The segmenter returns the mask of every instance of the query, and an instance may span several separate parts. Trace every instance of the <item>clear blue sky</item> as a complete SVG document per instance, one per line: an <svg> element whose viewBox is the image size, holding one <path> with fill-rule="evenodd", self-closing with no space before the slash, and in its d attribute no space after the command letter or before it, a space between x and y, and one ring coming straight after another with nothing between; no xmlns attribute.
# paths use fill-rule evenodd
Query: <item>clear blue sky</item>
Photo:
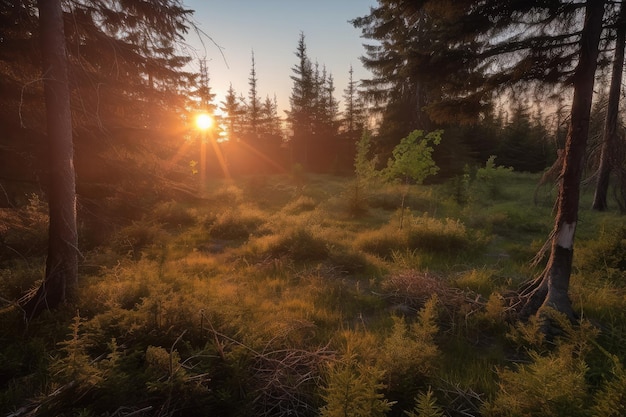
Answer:
<svg viewBox="0 0 626 417"><path fill-rule="evenodd" d="M353 66L355 80L370 77L370 73L363 69L359 57L365 53L362 44L366 41L360 37L360 32L347 21L368 14L371 6L378 4L373 0L184 0L185 7L195 10L194 19L200 28L223 48L224 59L216 46L204 37L204 48L197 35L191 31L187 37L188 43L196 49L199 57L206 55L211 87L216 96L216 103L221 102L231 82L236 92L247 97L249 87L248 83L251 67L251 53L254 49L257 80L257 91L263 101L268 94L271 98L277 96L280 116L284 117L284 110L289 109L289 97L293 84L291 79L292 69L298 62L295 53L300 33L304 33L308 56L313 61L325 66L332 73L335 83L335 97L343 110L343 91L347 85L349 67ZM199 68L196 62L194 69Z"/></svg>

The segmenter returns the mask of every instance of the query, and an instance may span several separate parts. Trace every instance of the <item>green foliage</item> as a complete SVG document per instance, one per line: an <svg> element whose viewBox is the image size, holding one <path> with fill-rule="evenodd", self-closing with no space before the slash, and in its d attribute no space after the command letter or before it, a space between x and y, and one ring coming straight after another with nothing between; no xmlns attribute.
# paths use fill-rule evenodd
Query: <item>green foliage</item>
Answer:
<svg viewBox="0 0 626 417"><path fill-rule="evenodd" d="M368 217L345 216L344 192L353 179L310 175L305 188L296 192L289 176L268 177L259 192L243 191L236 182L208 184L214 191L199 205L167 201L153 206L153 213L125 228L123 223L107 246L85 252L78 304L31 321L24 333L21 312L14 302L41 276L45 263L40 256L0 258L0 326L4 331L0 345L0 409L15 410L23 406L48 404L48 416L104 415L118 409L133 413L151 405L163 415L287 415L287 410L309 416L326 404L327 415L402 415L439 415L532 415L610 416L623 414L624 380L622 366L626 352L625 308L619 256L623 235L617 216L584 212L577 238L577 272L572 275L571 294L576 309L602 327L600 335L585 320L578 326L562 323L563 334L552 341L545 338L540 319L512 324L507 292L530 274L527 262L543 242L551 221L549 208L539 210L527 204L538 176L513 173L501 179L508 192L485 208L481 201L469 200L464 207L440 197L449 190L446 186L411 186L407 199L406 226L397 230L402 183L368 187ZM343 361L336 360L344 338L352 348ZM23 230L24 224L1 234L4 239ZM225 250L212 251L213 242ZM11 222L0 223L0 227L11 228Z"/></svg>
<svg viewBox="0 0 626 417"><path fill-rule="evenodd" d="M385 372L375 367L362 364L356 361L355 357L349 357L344 361L333 362L328 365L326 380L322 397L326 404L321 408L321 417L384 417L394 404L386 400L381 392L386 386L382 382Z"/></svg>
<svg viewBox="0 0 626 417"><path fill-rule="evenodd" d="M623 254L626 253L626 226L621 225L609 225L602 227L597 238L589 241L577 251L577 255L576 264L586 271L603 271L604 275L610 278L621 281L625 275L626 271L626 259Z"/></svg>
<svg viewBox="0 0 626 417"><path fill-rule="evenodd" d="M405 183L409 179L421 184L428 176L434 175L438 172L438 168L432 158L432 154L434 150L433 146L439 144L441 141L442 130L430 132L424 136L424 131L420 130L414 130L409 135L402 139L398 145L393 149L391 158L389 159L387 167L384 171L384 175L390 179L401 178Z"/></svg>
<svg viewBox="0 0 626 417"><path fill-rule="evenodd" d="M475 251L487 244L485 238L468 230L460 220L435 218L425 214L416 218L410 214L405 219L406 226L400 232L392 222L377 229L360 234L354 243L357 247L370 253L389 258L395 251L416 250L427 253L451 255L459 255L467 251Z"/></svg>
<svg viewBox="0 0 626 417"><path fill-rule="evenodd" d="M612 356L613 366L611 378L604 385L601 390L597 392L594 398L594 404L591 411L593 417L617 417L626 415L626 372L623 366L617 357Z"/></svg>
<svg viewBox="0 0 626 417"><path fill-rule="evenodd" d="M416 403L414 409L410 411L405 411L403 413L409 417L444 417L444 413L442 409L438 406L436 398L430 386L426 392L420 392L415 400Z"/></svg>
<svg viewBox="0 0 626 417"><path fill-rule="evenodd" d="M463 173L454 177L448 181L448 186L450 187L452 196L455 202L460 205L464 205L469 202L470 198L471 175L470 174L469 166L465 165Z"/></svg>
<svg viewBox="0 0 626 417"><path fill-rule="evenodd" d="M506 416L511 417L532 415L551 416L584 416L589 396L586 375L589 369L586 361L586 357L598 332L588 323L583 321L576 329L562 314L550 310L546 313L564 330L564 335L556 340L556 347L550 350L544 345L545 339L537 336L542 333L539 326L525 328L522 337L534 345L535 349L529 351L529 363L516 365L514 369L502 369L498 371L500 389L493 401L486 403L485 412L486 416Z"/></svg>
<svg viewBox="0 0 626 417"><path fill-rule="evenodd" d="M366 212L368 207L368 202L372 187L380 180L380 171L377 170L377 157L371 157L370 153L371 143L371 136L368 130L364 130L360 139L356 144L356 151L354 163L355 180L348 190L347 194L348 212L353 215L360 215Z"/></svg>
<svg viewBox="0 0 626 417"><path fill-rule="evenodd" d="M429 376L434 369L439 352L434 340L439 329L436 323L436 319L438 315L437 306L438 302L437 297L433 296L418 313L417 320L408 326L404 318L393 317L394 322L391 334L384 340L381 361L381 368L387 369L395 384L399 384L402 379Z"/></svg>
<svg viewBox="0 0 626 417"><path fill-rule="evenodd" d="M315 261L325 259L329 253L327 242L314 234L310 229L303 227L296 227L298 228L289 229L282 233L268 249L269 254L274 257L287 256L295 261Z"/></svg>
<svg viewBox="0 0 626 417"><path fill-rule="evenodd" d="M80 386L92 386L98 384L102 379L102 373L93 363L91 358L88 353L88 350L92 345L89 334L81 333L82 323L84 320L78 314L74 319L70 329L69 339L59 343L60 349L59 348L60 355L55 359L51 365L52 372L56 380L62 383L76 382Z"/></svg>
<svg viewBox="0 0 626 417"><path fill-rule="evenodd" d="M551 416L555 417L566 416L582 416L586 400L586 393L585 374L588 368L582 359L575 356L571 350L564 347L556 352L544 356L532 351L530 355L531 364L517 366L515 370L502 369L498 373L500 380L500 391L494 400L486 408L486 416L502 416L519 417L531 415Z"/></svg>
<svg viewBox="0 0 626 417"><path fill-rule="evenodd" d="M377 157L371 157L370 153L371 151L371 136L370 132L365 130L356 145L356 151L354 165L355 173L358 181L367 183L379 177L380 173L375 166L378 164Z"/></svg>
<svg viewBox="0 0 626 417"><path fill-rule="evenodd" d="M505 196L504 191L504 183L506 179L511 177L511 173L513 172L513 168L509 167L497 166L495 163L496 156L492 155L487 160L484 167L479 168L476 173L476 177L475 190L480 198L493 199L503 198Z"/></svg>

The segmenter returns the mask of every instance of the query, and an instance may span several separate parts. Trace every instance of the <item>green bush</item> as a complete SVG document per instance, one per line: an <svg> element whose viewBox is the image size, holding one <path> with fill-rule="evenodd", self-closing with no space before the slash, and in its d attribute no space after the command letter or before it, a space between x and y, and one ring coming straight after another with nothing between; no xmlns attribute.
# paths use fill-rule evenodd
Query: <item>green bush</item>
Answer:
<svg viewBox="0 0 626 417"><path fill-rule="evenodd" d="M344 361L331 362L328 366L327 374L322 396L325 404L321 409L320 417L384 417L394 404L385 399L382 390L386 387L382 382L384 373L381 369L359 363L353 356Z"/></svg>
<svg viewBox="0 0 626 417"><path fill-rule="evenodd" d="M577 249L575 260L576 264L584 271L602 271L607 278L622 281L626 273L626 240L626 226L620 225L616 227L604 227L601 229L598 237L592 240L587 242Z"/></svg>
<svg viewBox="0 0 626 417"><path fill-rule="evenodd" d="M484 245L481 239L471 235L467 229L461 221L447 218L442 220L426 215L412 218L408 228L407 244L409 248L439 253L454 253L472 248L475 249Z"/></svg>
<svg viewBox="0 0 626 417"><path fill-rule="evenodd" d="M483 202L506 197L505 188L505 182L512 177L513 168L509 167L497 166L495 163L496 156L491 155L487 160L484 167L479 168L476 173L476 178L472 187L472 199L475 201L479 199Z"/></svg>

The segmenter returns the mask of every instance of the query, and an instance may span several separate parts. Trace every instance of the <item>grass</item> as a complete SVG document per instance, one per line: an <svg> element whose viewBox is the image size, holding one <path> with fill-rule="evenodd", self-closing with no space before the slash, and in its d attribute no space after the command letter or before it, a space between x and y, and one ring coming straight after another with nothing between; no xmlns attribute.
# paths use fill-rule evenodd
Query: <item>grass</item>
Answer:
<svg viewBox="0 0 626 417"><path fill-rule="evenodd" d="M276 176L209 183L202 200L195 202L166 201L155 206L145 218L114 227L109 236L86 236L102 245L83 252L80 293L76 304L39 317L24 332L19 311L12 303L41 278L47 220L42 201L32 196L27 206L1 213L3 245L0 251L0 325L5 331L0 337L0 410L15 410L28 404L45 404L48 415L152 415L175 416L200 415L316 415L336 393L328 390L349 382L366 404L382 404L382 398L395 401L387 415L398 416L414 407L414 398L430 389L447 415L515 415L509 405L522 401L528 411L538 402L527 389L539 373L552 385L555 372L566 372L574 388L591 404L579 413L588 416L602 399L595 393L620 389L619 379L610 380L612 358L622 364L626 360L624 312L626 305L623 256L624 222L616 213L594 213L582 205L570 294L578 312L604 331L584 342L582 332L568 334L556 350L538 342L528 343L534 327L517 328L509 322L501 294L539 273L527 264L552 230L551 202L531 203L537 175L500 172L497 177L469 184L467 200L452 196L450 184L410 187L404 213L398 211L403 190L396 185L377 185L359 197L359 210L355 212L353 179L328 176ZM358 389L368 375L375 375L376 392ZM570 352L583 344L597 347L576 352L574 363ZM502 384L508 384L511 394L503 395ZM578 378L585 368L587 380Z"/></svg>

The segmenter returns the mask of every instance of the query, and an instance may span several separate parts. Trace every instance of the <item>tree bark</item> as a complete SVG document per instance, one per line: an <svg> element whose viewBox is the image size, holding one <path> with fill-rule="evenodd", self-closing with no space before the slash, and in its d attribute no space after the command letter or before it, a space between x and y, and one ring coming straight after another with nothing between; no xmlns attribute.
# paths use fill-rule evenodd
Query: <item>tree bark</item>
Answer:
<svg viewBox="0 0 626 417"><path fill-rule="evenodd" d="M78 260L77 235L75 176L73 156L72 126L68 77L68 67L61 0L38 0L44 89L48 143L49 182L48 187L49 219L49 232L48 253L44 280L33 297L27 300L24 306L27 318L31 318L45 309L52 309L67 301L73 294L77 286L77 268Z"/></svg>
<svg viewBox="0 0 626 417"><path fill-rule="evenodd" d="M620 6L620 12L617 24L617 28L615 46L615 53L612 68L611 82L609 92L608 102L599 164L597 176L597 180L592 207L594 210L601 211L608 209L607 198L610 174L612 169L615 165L615 151L618 138L617 132L618 122L619 105L624 62L624 50L626 42L626 7L623 2Z"/></svg>
<svg viewBox="0 0 626 417"><path fill-rule="evenodd" d="M573 255L574 239L578 217L580 190L588 132L600 36L602 28L605 0L588 0L586 4L584 26L581 34L579 60L573 80L574 90L569 130L566 138L564 164L561 173L562 180L559 187L554 227L550 238L551 252L544 272L523 295L527 299L521 314L527 316L551 308L565 314L573 320L575 316L568 294Z"/></svg>

